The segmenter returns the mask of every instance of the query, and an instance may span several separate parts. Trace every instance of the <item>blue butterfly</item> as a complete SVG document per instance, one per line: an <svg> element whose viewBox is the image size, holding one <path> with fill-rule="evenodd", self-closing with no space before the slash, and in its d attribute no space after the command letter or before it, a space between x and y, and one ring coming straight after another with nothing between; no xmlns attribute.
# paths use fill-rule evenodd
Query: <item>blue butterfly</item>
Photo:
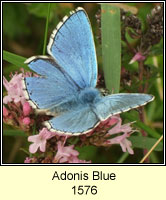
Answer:
<svg viewBox="0 0 166 200"><path fill-rule="evenodd" d="M78 135L87 133L97 126L100 122L105 120L112 116L146 104L154 99L153 95L135 93L131 94L119 93L121 94L114 94L107 96L102 96L98 89L96 88L97 78L97 62L94 41L90 23L87 15L83 8L77 8L76 11L72 11L69 17L65 16L62 23L61 21L51 35L47 49L49 56L33 56L25 61L31 69L41 76L37 77L28 77L23 79L24 91L26 97L32 107L43 111L54 116L52 119L44 123L50 131L54 131L68 135Z"/></svg>

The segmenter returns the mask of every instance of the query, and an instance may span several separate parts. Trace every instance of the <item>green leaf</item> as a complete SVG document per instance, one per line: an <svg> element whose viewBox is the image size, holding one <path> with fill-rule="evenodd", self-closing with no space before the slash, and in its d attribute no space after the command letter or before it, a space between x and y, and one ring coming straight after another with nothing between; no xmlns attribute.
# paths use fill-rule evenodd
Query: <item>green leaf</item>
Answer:
<svg viewBox="0 0 166 200"><path fill-rule="evenodd" d="M153 145L157 142L157 139L153 138L146 137L140 136L130 136L128 139L132 142L132 146L137 148L146 149L150 150ZM161 141L156 147L154 150L155 151L162 151L163 149L163 144Z"/></svg>
<svg viewBox="0 0 166 200"><path fill-rule="evenodd" d="M24 61L27 59L23 57L15 54L13 53L11 53L7 51L3 50L3 59L8 62L12 64L17 66L19 70L22 66L23 67L28 70L29 70L29 69L25 63L24 65Z"/></svg>
<svg viewBox="0 0 166 200"><path fill-rule="evenodd" d="M107 4L101 4L101 21L102 41L102 53L103 65L104 75L106 86L106 87L110 92L114 91L114 93L118 93L119 92L120 82L121 60L121 40L120 19L120 9L111 5Z"/></svg>
<svg viewBox="0 0 166 200"><path fill-rule="evenodd" d="M27 137L26 133L20 130L9 129L5 129L4 131L3 129L3 136L22 136Z"/></svg>
<svg viewBox="0 0 166 200"><path fill-rule="evenodd" d="M80 153L79 158L83 160L92 160L93 157L95 157L97 151L97 147L93 146L84 146L82 147L76 147L75 149L79 151Z"/></svg>

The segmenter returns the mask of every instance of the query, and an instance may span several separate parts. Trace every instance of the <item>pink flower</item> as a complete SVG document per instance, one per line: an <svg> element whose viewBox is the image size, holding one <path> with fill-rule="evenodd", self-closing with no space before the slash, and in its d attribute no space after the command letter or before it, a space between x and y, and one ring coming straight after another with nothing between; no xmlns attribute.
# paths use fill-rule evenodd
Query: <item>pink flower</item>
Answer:
<svg viewBox="0 0 166 200"><path fill-rule="evenodd" d="M29 117L24 117L26 118L23 118L22 122L26 125L29 125L31 121Z"/></svg>
<svg viewBox="0 0 166 200"><path fill-rule="evenodd" d="M61 163L84 163L87 161L79 160L78 158L79 152L75 150L74 149L74 145L72 145L64 147L64 142L63 144L60 140L57 144L57 148L58 148L56 155L54 159L54 163L58 163L56 162Z"/></svg>
<svg viewBox="0 0 166 200"><path fill-rule="evenodd" d="M3 84L6 89L8 93L8 95L3 98L3 103L6 104L9 102L15 101L13 102L16 103L21 102L22 104L22 106L25 102L25 97L23 91L22 79L25 77L35 76L35 77L39 76L31 72L25 72L23 68L21 68L22 73L19 73L19 75L16 71L14 75L12 74L10 75L11 79L9 82L7 81L5 77L3 77Z"/></svg>
<svg viewBox="0 0 166 200"><path fill-rule="evenodd" d="M31 116L29 115L34 113L28 102L26 102L25 97L23 91L22 79L25 77L31 76L34 75L34 76L36 75L31 72L24 72L24 69L19 69L23 72L19 74L17 73L19 72L15 72L14 76L11 72L10 76L11 80L9 81L8 82L4 76L3 79L3 83L5 88L6 88L8 95L6 95L3 99L3 103L8 105L8 110L5 107L3 108L4 112L3 117L3 121L7 124L9 124L21 129L25 131L29 131L31 128L34 122L35 121L31 118L33 115ZM7 111L8 111L8 115L7 116Z"/></svg>
<svg viewBox="0 0 166 200"><path fill-rule="evenodd" d="M71 155L73 158L73 156L75 157L79 155L78 151L77 151L73 149L74 147L74 145L72 145L64 147L64 145L60 140L57 144L58 151L57 152L56 157L55 155L55 160L59 161L59 163L67 162Z"/></svg>
<svg viewBox="0 0 166 200"><path fill-rule="evenodd" d="M45 152L46 148L46 144L47 140L54 136L54 133L51 132L46 129L48 128L43 128L39 133L38 135L29 136L28 139L29 142L33 142L34 143L30 145L29 148L29 152L31 153L35 153L38 149L39 147L41 152Z"/></svg>
<svg viewBox="0 0 166 200"><path fill-rule="evenodd" d="M119 118L118 118L114 116L110 117L107 121L107 126L111 126L117 123Z"/></svg>
<svg viewBox="0 0 166 200"><path fill-rule="evenodd" d="M26 157L26 160L25 158L24 163L31 163L31 161L32 159L28 157Z"/></svg>
<svg viewBox="0 0 166 200"><path fill-rule="evenodd" d="M24 163L36 163L37 160L36 157L33 157L29 158L31 157L26 157L26 160L25 158Z"/></svg>
<svg viewBox="0 0 166 200"><path fill-rule="evenodd" d="M106 120L102 122L101 123L99 126L101 125L101 128L103 124L105 128L109 128L109 127L114 125L115 124L119 121L119 117L115 116L113 116L111 117Z"/></svg>
<svg viewBox="0 0 166 200"><path fill-rule="evenodd" d="M132 123L130 123L123 125L122 126L122 121L120 117L114 116L113 115L114 119L117 118L118 122L114 127L109 130L106 136L109 137L111 135L117 134L123 132L124 132L124 134L119 136L117 136L113 138L109 139L105 141L105 144L109 145L110 143L110 145L115 144L120 144L121 147L123 152L124 152L128 151L130 154L134 154L133 150L131 149L131 145L132 145L130 141L125 138L129 137L134 131L133 132L132 127L129 125Z"/></svg>
<svg viewBox="0 0 166 200"><path fill-rule="evenodd" d="M28 116L30 114L31 110L31 108L28 102L25 102L23 105L23 112L24 116Z"/></svg>
<svg viewBox="0 0 166 200"><path fill-rule="evenodd" d="M13 125L13 117L11 113L10 114L10 110L8 110L4 105L3 107L3 122L10 125Z"/></svg>
<svg viewBox="0 0 166 200"><path fill-rule="evenodd" d="M134 152L132 148L131 149L132 144L131 141L127 140L126 138L130 136L128 133L124 133L123 135L119 136L116 137L106 141L108 145L109 144L120 144L121 147L123 152L124 152L128 151L130 155L131 154L134 154Z"/></svg>
<svg viewBox="0 0 166 200"><path fill-rule="evenodd" d="M39 77L39 75L28 71L27 72L23 69L25 68L20 68L21 73L22 71L23 77L33 77L31 76L35 77Z"/></svg>
<svg viewBox="0 0 166 200"><path fill-rule="evenodd" d="M80 161L77 157L73 157L73 159L71 159L69 163L91 163L91 161L81 160Z"/></svg>
<svg viewBox="0 0 166 200"><path fill-rule="evenodd" d="M6 89L8 93L8 95L3 98L3 103L6 104L9 102L15 101L14 102L16 103L21 102L23 105L25 102L25 98L23 92L22 82L23 74L21 73L19 74L15 74L9 82L7 81L5 77L3 77L3 82L4 86Z"/></svg>
<svg viewBox="0 0 166 200"><path fill-rule="evenodd" d="M8 102L8 110L4 105L3 108L3 122L10 125L15 126L15 127L25 131L29 131L34 123L34 119L30 117L31 111L31 107L30 107L28 102L25 102L23 106L21 103L21 102L16 103L12 102Z"/></svg>
<svg viewBox="0 0 166 200"><path fill-rule="evenodd" d="M131 132L132 131L132 127L130 125L131 123L126 124L122 125L122 119L120 117L114 116L113 116L115 120L116 117L117 121L117 124L107 132L111 135L116 134L122 132Z"/></svg>
<svg viewBox="0 0 166 200"><path fill-rule="evenodd" d="M3 106L3 116L6 117L8 116L9 112L5 106Z"/></svg>
<svg viewBox="0 0 166 200"><path fill-rule="evenodd" d="M142 53L141 52L137 52L134 56L129 63L130 64L134 63L136 61L141 61L146 59L146 57L142 55Z"/></svg>

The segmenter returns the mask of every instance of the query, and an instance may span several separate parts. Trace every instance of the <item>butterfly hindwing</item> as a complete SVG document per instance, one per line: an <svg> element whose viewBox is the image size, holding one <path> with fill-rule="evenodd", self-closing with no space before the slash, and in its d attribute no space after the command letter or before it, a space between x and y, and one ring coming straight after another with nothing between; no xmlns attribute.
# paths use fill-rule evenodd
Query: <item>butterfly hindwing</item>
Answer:
<svg viewBox="0 0 166 200"><path fill-rule="evenodd" d="M97 62L94 41L93 36L89 20L87 15L83 8L77 8L75 12L74 10L69 17L64 17L63 22L60 22L57 27L53 32L50 38L48 48L48 52L56 61L73 79L78 84L80 88L91 87L95 87L97 79Z"/></svg>
<svg viewBox="0 0 166 200"><path fill-rule="evenodd" d="M84 134L88 132L98 125L101 121L105 121L107 119L112 116L129 110L137 107L142 106L149 102L153 100L154 97L152 95L142 94L126 94L120 93L122 94L115 94L105 97L100 98L100 100L96 103L90 106L84 105L80 105L76 108L73 110L71 110L62 114L61 115L56 117L45 123L50 130L59 132L61 133L78 135L76 134Z"/></svg>
<svg viewBox="0 0 166 200"><path fill-rule="evenodd" d="M111 116L124 112L125 112L134 108L136 108L144 105L153 100L154 98L152 95L135 93L128 94L126 93L122 93L118 94L114 94L101 98L101 100L94 105L95 111L102 122Z"/></svg>
<svg viewBox="0 0 166 200"><path fill-rule="evenodd" d="M71 110L64 113L46 122L45 123L45 124L50 131L54 131L59 133L63 133L66 135L74 135L85 134L85 133L90 131L99 124L99 120L94 112L93 113L91 109L89 106L79 105L77 109Z"/></svg>

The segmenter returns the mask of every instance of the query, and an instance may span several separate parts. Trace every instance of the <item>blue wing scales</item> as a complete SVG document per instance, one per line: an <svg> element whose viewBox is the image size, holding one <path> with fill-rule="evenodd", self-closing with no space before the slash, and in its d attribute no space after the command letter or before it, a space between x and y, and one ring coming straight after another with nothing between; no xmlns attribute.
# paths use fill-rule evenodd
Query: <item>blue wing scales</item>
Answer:
<svg viewBox="0 0 166 200"><path fill-rule="evenodd" d="M101 100L94 105L94 110L97 115L102 122L111 116L124 112L125 112L134 108L136 108L144 105L153 100L154 98L152 95L135 93L131 93L129 94L125 93L121 93L119 94L115 94L111 95L101 98Z"/></svg>
<svg viewBox="0 0 166 200"><path fill-rule="evenodd" d="M48 47L48 52L56 61L60 66L62 66L67 73L70 74L74 81L78 83L81 88L90 87L95 87L97 79L97 62L95 48L92 31L88 17L84 10L82 8L78 8L75 13L74 10L69 17L65 17L64 19L52 33Z"/></svg>
<svg viewBox="0 0 166 200"><path fill-rule="evenodd" d="M73 134L75 135L80 134L84 134L92 129L97 126L100 122L105 120L112 116L129 110L137 107L142 106L153 100L155 98L151 95L143 94L126 94L120 93L122 94L116 94L105 97L103 97L96 103L91 106L81 105L77 107L77 109L66 112L55 118L54 118L44 124L52 131L55 131L66 134Z"/></svg>
<svg viewBox="0 0 166 200"><path fill-rule="evenodd" d="M62 68L57 65L54 61L54 60L47 58L38 57L34 58L30 58L32 59L27 61L30 68L34 71L41 75L40 77L28 77L24 79L23 83L26 97L30 100L31 104L34 107L40 109L49 109L58 106L58 105L68 101L76 94L79 89L79 88L75 82L64 72Z"/></svg>
<svg viewBox="0 0 166 200"><path fill-rule="evenodd" d="M73 135L84 134L88 132L96 126L97 126L99 122L98 118L94 112L93 112L89 106L80 105L77 109L66 112L46 122L45 123L45 124L50 131L54 131L68 135Z"/></svg>

